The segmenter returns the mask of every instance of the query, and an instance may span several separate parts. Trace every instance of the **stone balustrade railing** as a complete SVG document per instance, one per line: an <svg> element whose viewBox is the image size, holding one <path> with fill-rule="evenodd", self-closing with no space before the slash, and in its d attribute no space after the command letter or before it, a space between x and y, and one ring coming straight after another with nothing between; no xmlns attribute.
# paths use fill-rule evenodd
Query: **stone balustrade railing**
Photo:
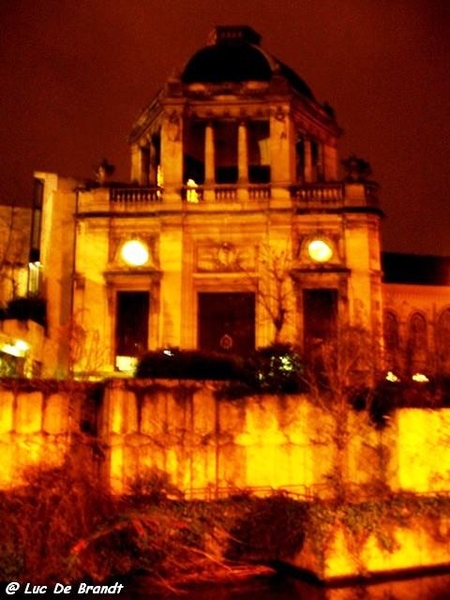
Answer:
<svg viewBox="0 0 450 600"><path fill-rule="evenodd" d="M162 202L162 188L158 187L153 187L149 188L145 187L138 187L136 188L110 188L109 192L110 196L110 202L116 204L124 203L131 204L138 204L152 202Z"/></svg>
<svg viewBox="0 0 450 600"><path fill-rule="evenodd" d="M341 206L343 205L345 191L343 183L319 183L317 184L304 184L291 187L291 198L294 199L299 207L314 208L320 205L329 208Z"/></svg>
<svg viewBox="0 0 450 600"><path fill-rule="evenodd" d="M295 201L297 209L304 210L331 209L346 207L358 207L367 206L373 208L379 208L379 201L378 197L379 187L376 182L346 182L324 183L302 184L291 186L290 191L291 197Z"/></svg>
<svg viewBox="0 0 450 600"><path fill-rule="evenodd" d="M245 185L239 184L217 184L210 186L200 185L184 186L179 190L166 191L161 187L135 187L99 188L82 192L78 208L79 213L122 211L154 210L158 204L165 202L168 209L170 204L176 209L177 201L194 205L199 204L222 203L259 202L273 199L272 184L250 184ZM325 183L301 184L289 186L290 197L295 208L299 210L332 210L347 207L364 207L379 208L378 195L379 186L374 182L329 182Z"/></svg>

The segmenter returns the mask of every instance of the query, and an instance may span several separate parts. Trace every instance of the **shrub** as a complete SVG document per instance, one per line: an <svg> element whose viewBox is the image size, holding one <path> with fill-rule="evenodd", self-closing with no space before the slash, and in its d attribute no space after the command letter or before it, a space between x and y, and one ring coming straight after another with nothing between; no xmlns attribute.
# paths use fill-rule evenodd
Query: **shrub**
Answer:
<svg viewBox="0 0 450 600"><path fill-rule="evenodd" d="M276 493L266 498L254 498L247 509L231 531L229 547L227 553L227 558L234 560L278 561L291 558L302 549L305 537L306 508L304 504L281 493Z"/></svg>
<svg viewBox="0 0 450 600"><path fill-rule="evenodd" d="M20 321L24 321L31 320L45 327L47 322L46 305L45 299L37 295L29 295L27 296L14 298L8 302L7 307L0 312L0 319L16 319Z"/></svg>
<svg viewBox="0 0 450 600"><path fill-rule="evenodd" d="M0 493L0 517L3 527L3 533L0 543L0 582L12 578L33 580L40 583L70 576L70 568L67 562L72 546L87 536L114 513L115 502L90 476L76 471L68 464L61 467L46 470L30 469L25 476L27 486Z"/></svg>
<svg viewBox="0 0 450 600"><path fill-rule="evenodd" d="M245 368L247 379L247 383L256 391L260 393L298 393L306 390L307 386L304 376L304 367L300 354L295 348L288 344L274 344L269 346L257 349L249 358L245 364Z"/></svg>
<svg viewBox="0 0 450 600"><path fill-rule="evenodd" d="M193 350L166 349L146 353L140 360L135 375L140 378L195 379L206 379L232 382L223 391L223 396L234 398L252 394L275 393L299 393L307 389L303 365L300 355L295 348L287 344L276 344L258 349L245 359L234 355L211 353Z"/></svg>
<svg viewBox="0 0 450 600"><path fill-rule="evenodd" d="M139 361L136 372L136 377L141 378L191 379L200 380L229 380L237 379L243 374L238 359L232 356L222 354L210 353L194 350L164 349L155 351L147 352Z"/></svg>

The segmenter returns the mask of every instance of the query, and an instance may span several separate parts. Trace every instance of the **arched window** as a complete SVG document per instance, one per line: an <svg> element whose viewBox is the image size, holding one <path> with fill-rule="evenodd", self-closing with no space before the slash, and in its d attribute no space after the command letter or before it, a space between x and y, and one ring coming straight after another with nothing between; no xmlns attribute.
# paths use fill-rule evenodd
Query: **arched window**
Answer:
<svg viewBox="0 0 450 600"><path fill-rule="evenodd" d="M408 332L407 355L408 370L411 374L418 373L422 373L426 371L428 366L428 350L427 323L425 317L420 313L415 313L410 317Z"/></svg>
<svg viewBox="0 0 450 600"><path fill-rule="evenodd" d="M397 317L395 313L391 311L386 311L384 317L384 338L386 361L387 369L395 371L399 369L400 365L400 348L399 325Z"/></svg>
<svg viewBox="0 0 450 600"><path fill-rule="evenodd" d="M436 326L436 343L439 373L445 375L450 375L450 308L446 308L441 314L438 319Z"/></svg>

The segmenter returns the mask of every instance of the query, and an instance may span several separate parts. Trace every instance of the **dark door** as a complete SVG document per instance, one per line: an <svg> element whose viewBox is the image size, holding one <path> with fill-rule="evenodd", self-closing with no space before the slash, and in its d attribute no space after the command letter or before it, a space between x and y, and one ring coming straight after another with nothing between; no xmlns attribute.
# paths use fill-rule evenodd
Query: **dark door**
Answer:
<svg viewBox="0 0 450 600"><path fill-rule="evenodd" d="M116 317L116 355L121 356L136 357L146 350L148 345L149 292L117 292Z"/></svg>
<svg viewBox="0 0 450 600"><path fill-rule="evenodd" d="M198 300L198 345L201 350L215 352L227 352L239 354L245 354L254 350L255 344L255 295L251 293L199 293Z"/></svg>

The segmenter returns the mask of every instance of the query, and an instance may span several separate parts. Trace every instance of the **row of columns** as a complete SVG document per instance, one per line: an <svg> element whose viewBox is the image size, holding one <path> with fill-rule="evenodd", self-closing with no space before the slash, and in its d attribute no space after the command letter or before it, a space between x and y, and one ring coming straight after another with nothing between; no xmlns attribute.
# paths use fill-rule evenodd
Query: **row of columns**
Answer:
<svg viewBox="0 0 450 600"><path fill-rule="evenodd" d="M132 172L131 176L132 180L137 182L142 186L147 186L152 187L158 185L158 174L157 153L156 148L153 142L149 141L147 145L143 146L137 145L133 146L132 151Z"/></svg>
<svg viewBox="0 0 450 600"><path fill-rule="evenodd" d="M214 136L214 128L212 123L207 123L205 130L205 186L212 185L215 183L215 159ZM248 183L248 151L247 128L245 122L240 122L238 125L238 183Z"/></svg>
<svg viewBox="0 0 450 600"><path fill-rule="evenodd" d="M318 180L337 180L337 157L335 148L310 139L306 135L303 139L303 156L297 156L297 160L301 158L302 172L297 169L296 178L305 183L312 183ZM144 186L154 186L158 185L157 174L158 169L157 160L157 153L154 143L150 140L147 146L143 147L137 145L133 147L132 170L132 179ZM205 187L212 186L215 182L215 170L216 166L215 153L214 126L209 122L205 127L204 147L205 167ZM237 155L238 161L238 184L248 184L248 133L246 123L242 120L238 125ZM281 149L271 135L271 152L279 154ZM287 156L276 156L278 163L287 161ZM314 162L312 143L317 143L317 150ZM289 169L286 163L284 170L286 175ZM272 176L274 176L277 169L272 169ZM292 176L286 178L292 181Z"/></svg>

